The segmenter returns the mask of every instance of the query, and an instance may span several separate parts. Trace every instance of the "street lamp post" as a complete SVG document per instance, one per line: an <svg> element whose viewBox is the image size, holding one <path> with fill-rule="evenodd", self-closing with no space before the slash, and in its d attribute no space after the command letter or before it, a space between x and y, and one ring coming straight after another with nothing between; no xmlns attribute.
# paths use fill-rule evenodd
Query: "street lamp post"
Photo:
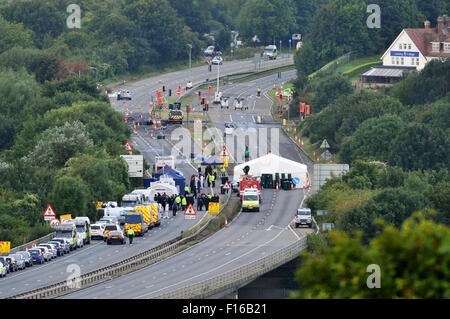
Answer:
<svg viewBox="0 0 450 319"><path fill-rule="evenodd" d="M188 44L187 46L189 47L189 75L191 78L191 56L192 46L193 48L192 44ZM190 80L191 82L191 79Z"/></svg>

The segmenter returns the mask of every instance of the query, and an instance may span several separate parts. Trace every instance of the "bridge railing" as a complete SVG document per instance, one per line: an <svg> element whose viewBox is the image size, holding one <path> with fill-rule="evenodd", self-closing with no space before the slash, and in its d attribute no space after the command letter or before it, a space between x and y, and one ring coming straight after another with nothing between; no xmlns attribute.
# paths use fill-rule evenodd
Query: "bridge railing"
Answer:
<svg viewBox="0 0 450 319"><path fill-rule="evenodd" d="M205 298L242 284L258 277L296 258L299 256L300 252L307 248L307 239L306 235L290 245L279 250L272 254L225 273L192 285L182 287L176 290L154 297L156 299L200 299Z"/></svg>

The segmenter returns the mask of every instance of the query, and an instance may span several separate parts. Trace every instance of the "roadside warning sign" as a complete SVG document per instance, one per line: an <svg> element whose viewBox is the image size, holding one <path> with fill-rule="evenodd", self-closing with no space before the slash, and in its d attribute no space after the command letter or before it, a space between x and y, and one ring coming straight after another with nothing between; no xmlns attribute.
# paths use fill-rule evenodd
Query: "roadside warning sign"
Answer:
<svg viewBox="0 0 450 319"><path fill-rule="evenodd" d="M125 145L126 152L127 151L131 151L129 152L133 151L133 149L130 143L129 142L128 140Z"/></svg>
<svg viewBox="0 0 450 319"><path fill-rule="evenodd" d="M184 213L185 217L185 219L196 219L196 215L197 215L195 210L193 206L191 205L193 204L189 204L189 205L185 211Z"/></svg>
<svg viewBox="0 0 450 319"><path fill-rule="evenodd" d="M208 211L209 213L213 213L218 214L220 211L220 203L216 202L210 202L209 204Z"/></svg>
<svg viewBox="0 0 450 319"><path fill-rule="evenodd" d="M2 253L9 254L10 252L10 242L8 241L0 241L0 253Z"/></svg>
<svg viewBox="0 0 450 319"><path fill-rule="evenodd" d="M228 181L226 182L225 183L223 187L223 189L227 190L231 189L231 185Z"/></svg>
<svg viewBox="0 0 450 319"><path fill-rule="evenodd" d="M229 154L228 150L226 146L223 146L222 151L221 157L222 156L226 157L229 156Z"/></svg>
<svg viewBox="0 0 450 319"><path fill-rule="evenodd" d="M48 221L53 219L57 216L56 215L52 207L50 206L52 205L48 205L48 206L45 211L43 215L44 216L44 220Z"/></svg>

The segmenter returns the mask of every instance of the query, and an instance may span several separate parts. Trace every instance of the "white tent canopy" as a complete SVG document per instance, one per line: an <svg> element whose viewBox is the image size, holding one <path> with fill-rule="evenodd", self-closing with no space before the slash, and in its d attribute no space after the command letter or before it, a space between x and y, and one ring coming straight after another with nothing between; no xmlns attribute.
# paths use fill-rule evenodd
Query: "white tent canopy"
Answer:
<svg viewBox="0 0 450 319"><path fill-rule="evenodd" d="M250 169L248 174L256 177L260 177L264 174L271 174L275 177L274 173L279 173L280 175L284 173L287 177L289 173L293 179L297 177L300 181L296 187L301 187L306 186L308 179L307 166L271 153L245 163L235 166L234 171L233 181L239 181L242 175L244 175L243 168L248 165Z"/></svg>

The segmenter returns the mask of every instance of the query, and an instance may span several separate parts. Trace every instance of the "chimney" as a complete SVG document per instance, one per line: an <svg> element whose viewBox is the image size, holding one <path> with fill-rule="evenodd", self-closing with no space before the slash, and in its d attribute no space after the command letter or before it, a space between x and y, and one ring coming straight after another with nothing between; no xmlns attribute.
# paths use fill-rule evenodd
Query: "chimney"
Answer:
<svg viewBox="0 0 450 319"><path fill-rule="evenodd" d="M425 29L430 29L430 24L431 26L430 20L429 22L428 20L424 22L424 25Z"/></svg>
<svg viewBox="0 0 450 319"><path fill-rule="evenodd" d="M444 28L444 18L443 16L439 16L437 19L437 32L440 36L443 32Z"/></svg>

